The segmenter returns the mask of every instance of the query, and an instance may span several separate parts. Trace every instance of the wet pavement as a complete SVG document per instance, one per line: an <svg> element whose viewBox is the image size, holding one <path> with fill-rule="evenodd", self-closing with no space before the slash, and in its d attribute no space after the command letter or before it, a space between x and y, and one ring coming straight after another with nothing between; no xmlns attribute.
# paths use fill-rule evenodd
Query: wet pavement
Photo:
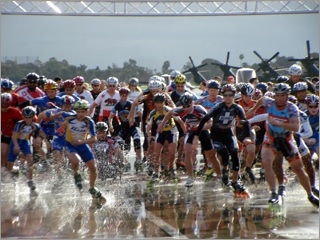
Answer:
<svg viewBox="0 0 320 240"><path fill-rule="evenodd" d="M125 174L121 180L101 182L97 180L97 187L103 192L107 199L107 203L101 207L93 202L88 191L88 183L86 181L81 195L73 184L73 178L71 172L66 176L65 181L60 182L60 187L52 191L53 185L57 180L46 174L37 175L34 179L37 187L38 196L31 195L23 175L14 184L10 178L2 177L1 194L1 238L61 238L65 239L88 238L98 239L105 238L166 238L191 239L208 238L229 239L233 238L262 239L288 238L293 239L319 239L319 211L309 203L305 192L299 184L295 183L289 179L287 186L287 194L282 204L271 208L267 203L269 196L267 184L262 182L257 185L246 186L251 195L250 199L235 199L231 190L222 187L215 181L204 183L202 177L197 177L195 184L192 188L188 189L184 186L186 175L180 174L181 182L177 184L171 183L159 184L147 189L147 182L146 175L141 173L137 174L131 173Z"/></svg>

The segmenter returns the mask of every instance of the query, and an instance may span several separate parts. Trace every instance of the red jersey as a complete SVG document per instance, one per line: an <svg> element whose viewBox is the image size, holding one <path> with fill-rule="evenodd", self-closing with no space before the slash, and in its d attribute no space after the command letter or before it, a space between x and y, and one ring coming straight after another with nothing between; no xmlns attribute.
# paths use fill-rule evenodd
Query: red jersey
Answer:
<svg viewBox="0 0 320 240"><path fill-rule="evenodd" d="M1 111L1 135L7 136L11 137L13 132L14 127L17 122L23 119L21 111L15 108L9 106L8 111L5 112Z"/></svg>
<svg viewBox="0 0 320 240"><path fill-rule="evenodd" d="M32 100L36 98L43 97L45 96L45 94L40 88L36 87L35 91L30 91L27 85L23 85L25 86L18 87L14 92L18 94L19 98L19 103L21 103L28 100Z"/></svg>

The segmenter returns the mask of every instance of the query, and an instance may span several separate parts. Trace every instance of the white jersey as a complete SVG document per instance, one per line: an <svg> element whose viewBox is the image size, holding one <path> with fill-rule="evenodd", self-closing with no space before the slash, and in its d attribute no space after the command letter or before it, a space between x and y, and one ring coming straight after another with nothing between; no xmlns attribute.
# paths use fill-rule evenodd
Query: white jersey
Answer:
<svg viewBox="0 0 320 240"><path fill-rule="evenodd" d="M140 95L142 93L139 91L130 91L130 93L128 97L128 100L133 102L136 98L136 97ZM136 113L138 112L141 112L142 110L142 104L139 104L136 109L135 113L135 117L140 116Z"/></svg>
<svg viewBox="0 0 320 240"><path fill-rule="evenodd" d="M82 93L79 93L75 91L74 91L73 95L74 94L80 98L80 99L84 99L88 101L90 106L93 102L93 98L91 93L89 92L91 91L85 90L84 89Z"/></svg>
<svg viewBox="0 0 320 240"><path fill-rule="evenodd" d="M99 107L100 105L100 111L99 116L102 117L107 117L110 115L111 111L116 103L119 101L120 101L120 95L118 91L116 91L112 96L106 91L108 90L105 90L101 92L94 101Z"/></svg>

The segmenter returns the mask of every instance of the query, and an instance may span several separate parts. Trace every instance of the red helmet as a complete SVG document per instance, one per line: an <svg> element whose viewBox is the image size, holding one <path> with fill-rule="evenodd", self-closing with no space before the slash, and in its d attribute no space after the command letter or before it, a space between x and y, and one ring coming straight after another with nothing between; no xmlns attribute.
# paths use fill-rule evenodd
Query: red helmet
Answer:
<svg viewBox="0 0 320 240"><path fill-rule="evenodd" d="M63 87L64 89L69 88L75 88L76 83L74 83L76 82L70 79L66 80L63 82Z"/></svg>
<svg viewBox="0 0 320 240"><path fill-rule="evenodd" d="M125 94L129 94L130 93L130 89L126 87L122 87L121 89L120 87L119 93L120 95Z"/></svg>
<svg viewBox="0 0 320 240"><path fill-rule="evenodd" d="M77 76L73 78L73 79L76 84L83 83L85 82L84 78L81 76Z"/></svg>

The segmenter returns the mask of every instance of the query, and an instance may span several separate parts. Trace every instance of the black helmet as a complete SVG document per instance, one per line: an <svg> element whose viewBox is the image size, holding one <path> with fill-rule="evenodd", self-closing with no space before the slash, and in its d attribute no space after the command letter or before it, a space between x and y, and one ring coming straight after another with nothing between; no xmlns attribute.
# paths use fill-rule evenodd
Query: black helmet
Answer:
<svg viewBox="0 0 320 240"><path fill-rule="evenodd" d="M187 106L191 104L194 98L194 96L190 93L188 92L183 93L180 97L179 100L179 102L180 102L182 106Z"/></svg>
<svg viewBox="0 0 320 240"><path fill-rule="evenodd" d="M129 81L129 85L138 86L139 85L139 81L138 78L132 77L134 78L130 78Z"/></svg>
<svg viewBox="0 0 320 240"><path fill-rule="evenodd" d="M224 84L226 85L222 86L221 91L222 94L226 92L230 91L234 93L236 92L236 89L234 85L232 84Z"/></svg>
<svg viewBox="0 0 320 240"><path fill-rule="evenodd" d="M273 91L275 94L279 94L283 93L288 94L291 92L291 89L289 85L285 83L279 83L275 84L275 85L273 89Z"/></svg>
<svg viewBox="0 0 320 240"><path fill-rule="evenodd" d="M268 89L268 85L267 84L263 82L259 82L256 86L256 88L262 91L262 92L266 92Z"/></svg>
<svg viewBox="0 0 320 240"><path fill-rule="evenodd" d="M104 132L108 131L108 127L107 123L103 122L97 122L95 126L96 127L96 131L106 131Z"/></svg>
<svg viewBox="0 0 320 240"><path fill-rule="evenodd" d="M31 106L29 106L25 107L22 111L22 114L24 117L31 118L35 116L36 114L36 110L35 108Z"/></svg>
<svg viewBox="0 0 320 240"><path fill-rule="evenodd" d="M166 99L165 95L162 93L158 93L154 95L153 100L155 102L164 102Z"/></svg>
<svg viewBox="0 0 320 240"><path fill-rule="evenodd" d="M44 87L47 82L47 78L44 76L40 76L38 80L37 85L39 88L44 88Z"/></svg>
<svg viewBox="0 0 320 240"><path fill-rule="evenodd" d="M37 83L39 79L39 75L38 74L33 72L34 73L28 73L26 77L28 83L33 82L33 83Z"/></svg>
<svg viewBox="0 0 320 240"><path fill-rule="evenodd" d="M210 88L219 89L221 88L221 84L216 80L212 80L207 84L207 88L210 89Z"/></svg>
<svg viewBox="0 0 320 240"><path fill-rule="evenodd" d="M278 76L276 80L277 83L281 83L285 82L289 80L289 77L285 76Z"/></svg>
<svg viewBox="0 0 320 240"><path fill-rule="evenodd" d="M28 83L28 80L25 78L24 78L20 80L19 86L20 86L24 85Z"/></svg>

